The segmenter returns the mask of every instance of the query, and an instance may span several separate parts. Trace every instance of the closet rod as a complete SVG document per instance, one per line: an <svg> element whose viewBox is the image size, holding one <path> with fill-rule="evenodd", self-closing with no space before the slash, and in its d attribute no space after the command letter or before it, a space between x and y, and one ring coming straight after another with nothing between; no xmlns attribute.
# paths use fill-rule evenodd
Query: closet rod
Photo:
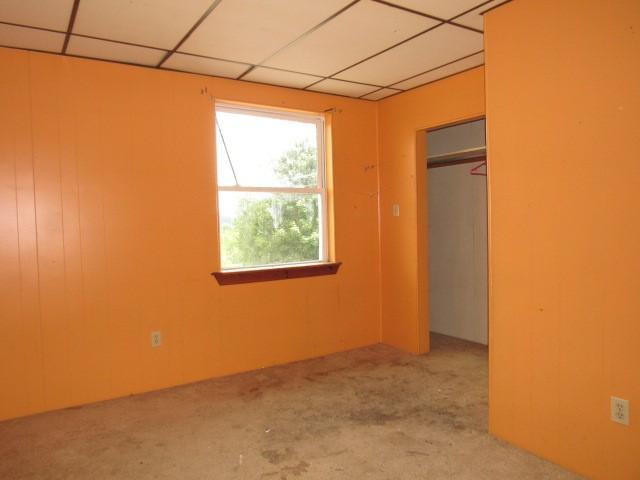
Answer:
<svg viewBox="0 0 640 480"><path fill-rule="evenodd" d="M456 165L474 163L486 161L486 155L473 156L475 157L459 159L454 159L446 161L432 162L430 158L427 163L427 167L428 169L444 167Z"/></svg>

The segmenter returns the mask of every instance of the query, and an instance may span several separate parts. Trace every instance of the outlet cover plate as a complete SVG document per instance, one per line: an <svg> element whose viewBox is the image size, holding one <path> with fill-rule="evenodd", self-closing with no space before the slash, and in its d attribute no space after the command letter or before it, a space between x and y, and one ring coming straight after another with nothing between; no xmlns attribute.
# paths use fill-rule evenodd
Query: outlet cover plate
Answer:
<svg viewBox="0 0 640 480"><path fill-rule="evenodd" d="M160 347L162 344L162 333L159 331L154 331L152 332L151 333L151 346L155 348L156 347Z"/></svg>
<svg viewBox="0 0 640 480"><path fill-rule="evenodd" d="M611 421L618 423L625 425L629 425L629 400L611 396Z"/></svg>

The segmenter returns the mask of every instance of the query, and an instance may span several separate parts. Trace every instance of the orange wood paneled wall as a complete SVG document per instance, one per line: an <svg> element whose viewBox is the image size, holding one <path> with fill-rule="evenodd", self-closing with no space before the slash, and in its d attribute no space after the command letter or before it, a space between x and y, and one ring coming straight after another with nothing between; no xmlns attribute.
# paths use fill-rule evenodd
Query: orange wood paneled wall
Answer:
<svg viewBox="0 0 640 480"><path fill-rule="evenodd" d="M489 165L490 226L490 427L492 433L594 479L640 479L640 469L640 149L640 2L634 0L604 2L576 0L517 0L486 15L486 74ZM631 426L622 426L609 420L611 395L630 399Z"/></svg>
<svg viewBox="0 0 640 480"><path fill-rule="evenodd" d="M480 67L379 102L379 122L380 186L381 198L380 203L382 286L381 290L382 310L382 338L384 342L414 353L423 353L429 350L427 262L428 248L427 240L426 149L426 129L484 116L484 69ZM394 218L392 211L394 203L400 205L400 216Z"/></svg>
<svg viewBox="0 0 640 480"><path fill-rule="evenodd" d="M365 166L377 163L377 107L375 103L268 86L0 48L0 336L0 419L8 418L140 392L372 344L379 341L379 277L377 172ZM320 112L336 108L332 117L336 256L343 264L339 275L265 283L220 287L209 273L215 269L217 245L213 107L210 97L201 93L204 88L215 98ZM150 345L150 331L162 330L164 345L153 350Z"/></svg>

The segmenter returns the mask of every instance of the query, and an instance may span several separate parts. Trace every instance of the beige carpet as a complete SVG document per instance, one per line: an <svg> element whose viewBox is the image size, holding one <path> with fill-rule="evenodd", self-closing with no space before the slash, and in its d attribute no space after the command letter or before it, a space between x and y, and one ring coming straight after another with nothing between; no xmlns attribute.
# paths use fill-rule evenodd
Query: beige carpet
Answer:
<svg viewBox="0 0 640 480"><path fill-rule="evenodd" d="M487 350L482 346L434 335L430 355L415 357L381 345L302 362L98 404L39 415L0 423L0 479L13 479L209 479L213 480L244 479L308 480L313 479L510 479L527 480L580 478L548 462L495 439L487 435Z"/></svg>

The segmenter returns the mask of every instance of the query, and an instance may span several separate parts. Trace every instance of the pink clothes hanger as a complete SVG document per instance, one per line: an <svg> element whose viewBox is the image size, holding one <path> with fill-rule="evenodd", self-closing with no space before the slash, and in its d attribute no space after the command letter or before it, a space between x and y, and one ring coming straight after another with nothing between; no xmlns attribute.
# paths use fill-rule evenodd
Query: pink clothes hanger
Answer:
<svg viewBox="0 0 640 480"><path fill-rule="evenodd" d="M485 160L471 169L469 173L471 174L469 175L483 176L487 176L486 170L487 164L486 160ZM484 171L481 171L482 167L484 167Z"/></svg>

